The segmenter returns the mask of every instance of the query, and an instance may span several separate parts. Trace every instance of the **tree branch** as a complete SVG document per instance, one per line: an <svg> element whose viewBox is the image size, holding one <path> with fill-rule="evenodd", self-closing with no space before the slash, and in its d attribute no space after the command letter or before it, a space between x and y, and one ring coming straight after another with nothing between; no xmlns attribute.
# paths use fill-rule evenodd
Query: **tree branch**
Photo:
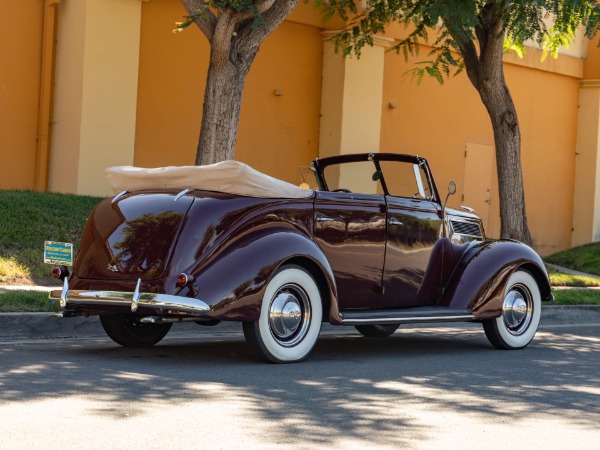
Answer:
<svg viewBox="0 0 600 450"><path fill-rule="evenodd" d="M245 11L235 11L231 16L234 21L236 25L241 23L250 19L254 19L257 14L262 14L270 8L276 0L263 0L255 3L256 9L255 11L243 10ZM219 8L219 15L223 10Z"/></svg>
<svg viewBox="0 0 600 450"><path fill-rule="evenodd" d="M479 86L480 60L477 51L475 43L473 39L465 40L460 33L455 30L449 21L445 21L444 24L450 36L457 46L460 54L462 57L464 62L467 75L473 86L478 90ZM479 33L478 35L479 26L475 30L478 42L479 40Z"/></svg>
<svg viewBox="0 0 600 450"><path fill-rule="evenodd" d="M485 47L481 48L480 61L483 66L493 66L497 65L498 61L502 61L504 49L504 36L502 31L504 26L503 20L499 18L488 28L485 40Z"/></svg>
<svg viewBox="0 0 600 450"><path fill-rule="evenodd" d="M254 42L257 46L276 28L277 28L296 6L298 0L267 0L263 2L264 13L262 13L264 25L260 25L255 27L250 26L246 26L240 31L239 38L240 42L243 41L249 44Z"/></svg>
<svg viewBox="0 0 600 450"><path fill-rule="evenodd" d="M215 30L217 19L213 12L209 8L207 4L204 0L180 0L186 9L187 13L191 16L195 16L200 10L204 13L196 17L194 21L199 28L211 43Z"/></svg>
<svg viewBox="0 0 600 450"><path fill-rule="evenodd" d="M465 43L460 43L458 47L464 62L466 71L468 77L475 89L479 90L479 78L480 68L479 66L480 62L477 53L475 44L472 40Z"/></svg>
<svg viewBox="0 0 600 450"><path fill-rule="evenodd" d="M264 13L272 7L276 0L262 0L264 1L259 1L256 6L259 13L262 14Z"/></svg>

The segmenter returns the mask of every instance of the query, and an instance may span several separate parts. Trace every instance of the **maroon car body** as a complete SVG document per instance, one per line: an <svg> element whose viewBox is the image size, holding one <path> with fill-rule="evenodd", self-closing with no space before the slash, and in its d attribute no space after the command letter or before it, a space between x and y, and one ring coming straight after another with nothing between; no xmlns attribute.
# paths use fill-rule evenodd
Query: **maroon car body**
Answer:
<svg viewBox="0 0 600 450"><path fill-rule="evenodd" d="M381 153L348 155L315 160L311 168L316 188L297 198L273 198L197 189L148 189L125 192L101 202L91 213L84 231L72 275L65 274L63 291L53 291L51 298L60 299L64 317L99 314L107 334L119 344L131 346L152 345L161 340L173 322L194 320L201 324L215 324L219 321L242 321L247 340L265 359L276 362L292 362L306 358L316 341L322 320L335 325L353 325L365 336L391 335L402 322L482 321L489 340L498 348L522 348L531 341L539 323L540 300L552 300L546 269L538 255L526 245L511 240L486 241L481 220L471 212L446 209L425 159L414 156Z"/></svg>

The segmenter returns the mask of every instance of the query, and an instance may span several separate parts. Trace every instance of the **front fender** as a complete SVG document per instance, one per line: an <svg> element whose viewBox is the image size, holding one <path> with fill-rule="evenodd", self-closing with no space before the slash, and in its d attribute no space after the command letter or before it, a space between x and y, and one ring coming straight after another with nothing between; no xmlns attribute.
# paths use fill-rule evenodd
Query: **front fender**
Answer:
<svg viewBox="0 0 600 450"><path fill-rule="evenodd" d="M332 270L327 260L317 245L308 237L295 230L281 227L276 229L268 228L256 231L234 242L209 263L198 268L194 276L195 296L208 304L211 308L210 317L216 319L242 321L255 321L259 319L262 299L267 284L276 270L288 261L305 266L320 283L323 295L333 305L337 305L337 293Z"/></svg>
<svg viewBox="0 0 600 450"><path fill-rule="evenodd" d="M445 289L440 305L456 308L469 308L476 319L486 319L501 316L502 309L504 289L510 275L518 269L524 269L530 272L537 282L543 300L552 300L550 284L545 267L541 259L534 250L521 242L510 240L500 240L471 244L465 251L459 261Z"/></svg>

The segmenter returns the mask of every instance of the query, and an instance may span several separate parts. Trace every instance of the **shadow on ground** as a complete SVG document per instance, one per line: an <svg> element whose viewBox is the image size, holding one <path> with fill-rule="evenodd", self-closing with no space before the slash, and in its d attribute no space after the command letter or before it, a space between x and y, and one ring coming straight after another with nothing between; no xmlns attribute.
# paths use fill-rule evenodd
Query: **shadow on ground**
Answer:
<svg viewBox="0 0 600 450"><path fill-rule="evenodd" d="M532 413L566 418L574 424L596 427L600 418L598 386L600 382L600 339L552 331L541 332L530 347L522 351L499 351L491 348L480 330L446 330L442 333L425 329L414 332L402 329L389 339L376 340L350 335L322 338L308 359L300 364L276 365L260 363L238 335L195 342L185 339L168 339L152 349L129 349L118 347L103 338L81 342L63 341L56 345L13 344L0 346L0 402L31 401L45 397L100 396L105 407L91 413L119 418L143 417L148 401L174 404L236 398L245 403L259 421L286 422L279 432L281 439L288 440L305 429L302 423L311 425L310 435L302 438L315 446L331 445L338 437L363 440L366 432L391 437L393 445L403 446L401 427L417 426L410 414L398 414L398 405L408 412L412 405L427 404L427 408L483 415L503 421L517 420ZM394 414L385 413L392 407ZM425 435L428 429L418 431Z"/></svg>

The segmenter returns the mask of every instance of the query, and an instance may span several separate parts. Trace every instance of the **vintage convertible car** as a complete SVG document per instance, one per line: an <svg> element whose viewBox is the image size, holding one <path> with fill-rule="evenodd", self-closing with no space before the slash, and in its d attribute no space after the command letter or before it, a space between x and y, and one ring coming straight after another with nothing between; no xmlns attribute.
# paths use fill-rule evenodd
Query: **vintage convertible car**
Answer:
<svg viewBox="0 0 600 450"><path fill-rule="evenodd" d="M64 267L55 269L56 276L64 280L63 288L50 293L63 307L62 317L98 315L105 331L116 343L126 346L151 346L162 340L174 322L191 321L210 326L222 321L241 321L246 340L264 359L274 362L298 362L307 356L316 343L322 322L353 326L366 337L389 336L403 323L480 321L491 344L504 350L527 347L538 327L542 300L552 300L547 273L539 256L529 247L513 240L486 240L481 220L467 208L462 211L445 208L426 160L417 156L364 153L317 159L309 169L313 189L300 187L266 176L239 162L228 161L210 166L148 169L121 167L107 169L107 176L117 195L98 204L87 221L72 275Z"/></svg>

